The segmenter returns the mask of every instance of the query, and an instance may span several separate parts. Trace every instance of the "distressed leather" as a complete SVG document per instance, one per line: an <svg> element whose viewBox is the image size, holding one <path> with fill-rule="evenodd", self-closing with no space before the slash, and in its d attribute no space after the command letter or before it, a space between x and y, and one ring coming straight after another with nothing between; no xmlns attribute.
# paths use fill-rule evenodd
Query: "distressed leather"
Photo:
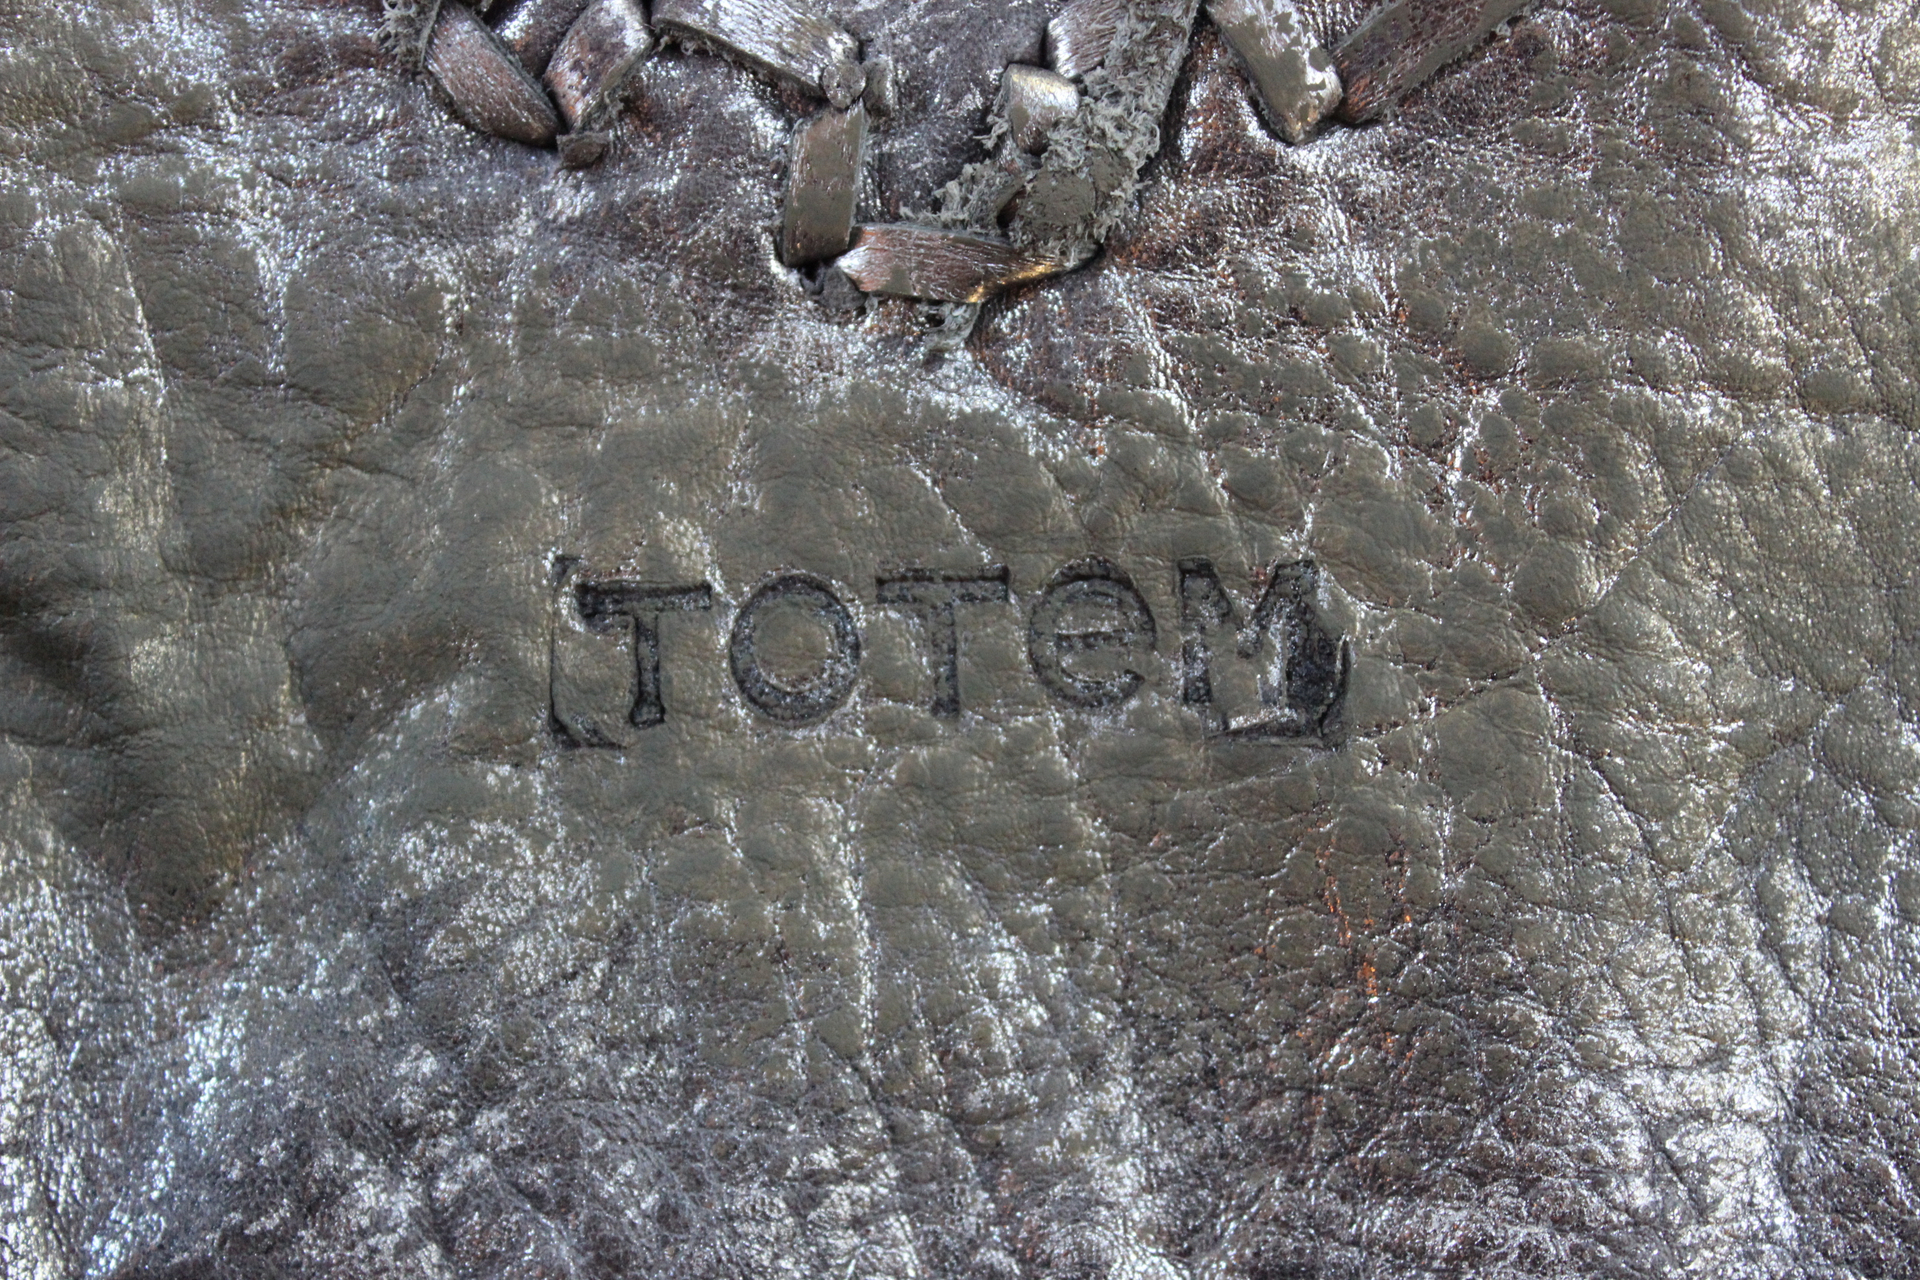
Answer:
<svg viewBox="0 0 1920 1280"><path fill-rule="evenodd" d="M1903 5L1621 0L1545 8L1428 83L1387 122L1289 148L1264 129L1235 63L1202 23L1135 205L1088 268L989 303L965 348L930 353L913 304L824 309L773 254L787 135L807 106L714 59L656 57L593 171L465 129L375 43L381 15L366 3L18 4L0 18L0 704L6 801L0 829L0 1270L9 1276L1868 1277L1914 1270L1917 631L1915 145L1920 29ZM1244 618L1275 565L1316 564L1323 621L1352 654L1338 730L1323 740L1219 735L1185 698L1178 566L1205 558ZM1002 62L1038 58L1043 8L897 3L844 14L899 67L902 105L874 138L873 211L921 208L968 161ZM570 746L554 715L556 641L632 658L554 587L570 574L712 588L712 604L659 619L660 720L613 746ZM754 711L728 671L728 628L757 587L787 570L830 584L860 628L859 680L825 719L790 725ZM1070 706L1034 677L1028 620L1054 574L1096 556L1126 572L1156 621L1139 691L1114 706ZM927 614L880 601L881 577L1002 567L1009 593L958 606L957 716L934 715ZM1259 698L1231 645L1214 645L1221 697ZM1310 8L1331 41L1363 16L1346 2ZM566 685L619 711L623 685Z"/></svg>

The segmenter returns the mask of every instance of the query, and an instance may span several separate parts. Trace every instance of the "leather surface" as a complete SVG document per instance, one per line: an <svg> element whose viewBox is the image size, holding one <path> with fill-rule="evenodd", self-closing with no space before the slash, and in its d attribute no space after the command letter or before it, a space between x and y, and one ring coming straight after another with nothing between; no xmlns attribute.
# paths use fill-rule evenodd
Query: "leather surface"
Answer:
<svg viewBox="0 0 1920 1280"><path fill-rule="evenodd" d="M370 5L99 0L0 13L0 729L0 1268L7 1276L1852 1277L1913 1275L1920 718L1914 229L1920 29L1906 7L1853 0L1588 0L1539 12L1431 82L1387 122L1287 148L1262 127L1234 63L1202 23L1135 205L1088 268L989 303L965 348L930 353L912 303L824 309L773 254L788 135L810 106L716 60L670 52L646 63L606 160L586 172L462 126L378 46ZM1183 698L1179 564L1199 558L1247 612L1272 568L1310 558L1352 665L1337 735L1322 743L1219 737ZM898 2L843 15L900 69L900 110L873 134L868 217L921 207L967 161L1005 60L1038 58L1043 8ZM844 600L862 638L858 678L839 707L804 725L755 712L729 673L728 637L745 602L782 571L812 575ZM1057 573L1098 556L1126 573L1157 622L1138 692L1115 707L1070 706L1035 677L1029 619ZM589 627L553 589L566 576L712 586L712 602L658 618L661 720L620 747L568 747L555 725L555 654L603 664L566 686L620 709L637 634ZM935 716L926 614L881 602L877 579L912 567L981 574L1000 565L1009 593L958 605L957 717ZM1347 3L1311 9L1331 41L1362 17Z"/></svg>

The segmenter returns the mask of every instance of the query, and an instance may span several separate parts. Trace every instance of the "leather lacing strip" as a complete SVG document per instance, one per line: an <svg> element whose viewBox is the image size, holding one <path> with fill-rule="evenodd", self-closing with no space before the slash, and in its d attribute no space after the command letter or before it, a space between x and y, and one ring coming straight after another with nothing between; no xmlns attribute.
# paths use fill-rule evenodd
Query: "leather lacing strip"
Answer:
<svg viewBox="0 0 1920 1280"><path fill-rule="evenodd" d="M895 67L884 57L862 58L858 40L800 0L653 0L650 15L637 0L481 0L481 11L447 0L421 12L411 0L389 0L389 36L409 43L460 118L477 129L535 147L556 147L561 165L583 168L600 160L634 69L663 40L724 57L823 102L793 134L779 241L780 258L789 268L829 268L860 292L967 306L1013 285L1071 270L1089 258L1133 190L1198 15L1199 0L1073 0L1047 24L1047 66L1008 65L985 136L993 156L948 185L941 210L909 224L859 225L856 205L872 121L893 111ZM1292 0L1206 0L1205 11L1243 67L1261 117L1287 144L1305 145L1331 120L1357 125L1385 114L1409 91L1524 9L1530 0L1397 0L1378 9L1330 52L1316 43ZM1099 171L1128 173L1079 206L1049 198L1077 177L1084 188L1103 148L1116 160Z"/></svg>

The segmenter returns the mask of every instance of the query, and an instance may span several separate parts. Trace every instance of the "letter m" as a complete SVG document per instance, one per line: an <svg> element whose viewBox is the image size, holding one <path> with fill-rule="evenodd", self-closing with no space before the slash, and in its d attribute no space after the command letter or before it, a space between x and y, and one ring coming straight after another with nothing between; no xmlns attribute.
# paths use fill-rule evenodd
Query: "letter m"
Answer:
<svg viewBox="0 0 1920 1280"><path fill-rule="evenodd" d="M1312 560L1275 564L1269 572L1267 585L1245 625L1209 559L1191 557L1178 562L1184 701L1206 717L1212 730L1236 736L1280 738L1320 738L1330 729L1346 690L1351 662L1349 645L1323 627L1318 612L1319 573ZM1231 657L1216 665L1217 650L1231 650Z"/></svg>

